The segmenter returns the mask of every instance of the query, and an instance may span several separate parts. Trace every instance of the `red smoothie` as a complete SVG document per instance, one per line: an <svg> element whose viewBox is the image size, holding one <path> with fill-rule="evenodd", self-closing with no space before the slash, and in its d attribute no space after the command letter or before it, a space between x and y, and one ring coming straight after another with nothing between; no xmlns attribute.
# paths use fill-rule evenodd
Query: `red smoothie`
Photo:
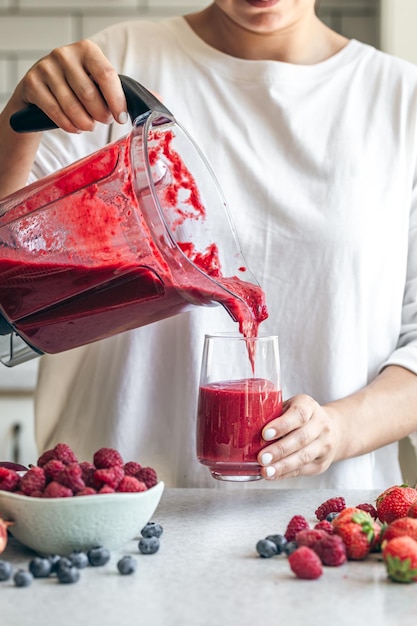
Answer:
<svg viewBox="0 0 417 626"><path fill-rule="evenodd" d="M233 381L225 381L201 386L199 392L197 439L197 456L200 463L207 466L215 477L234 476L236 480L246 480L251 477L255 479L260 476L260 467L257 461L257 456L264 443L260 433L265 424L282 413L282 396L271 381L259 378L252 378Z"/></svg>
<svg viewBox="0 0 417 626"><path fill-rule="evenodd" d="M131 134L124 138L58 173L27 187L18 203L10 201L10 208L0 215L0 310L26 341L42 352L55 353L82 345L189 310L190 303L205 304L219 301L239 324L240 331L246 336L256 336L259 323L268 316L261 288L235 276L223 277L215 241L205 250L196 250L190 241L177 241L178 248L169 251L175 260L163 253L142 212L146 201L135 188L137 172L132 171L129 157ZM204 219L206 210L201 201L193 178L171 145L172 134L153 132L149 157L151 166L162 154L170 166L171 180L160 195L165 209L174 213L175 228L188 220Z"/></svg>

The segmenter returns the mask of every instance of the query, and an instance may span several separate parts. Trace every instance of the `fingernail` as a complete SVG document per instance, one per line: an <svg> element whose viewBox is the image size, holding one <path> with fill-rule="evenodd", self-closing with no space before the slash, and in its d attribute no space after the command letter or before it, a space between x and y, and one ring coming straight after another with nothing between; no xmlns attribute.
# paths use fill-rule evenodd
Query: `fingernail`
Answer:
<svg viewBox="0 0 417 626"><path fill-rule="evenodd" d="M272 466L268 466L266 469L266 474L268 478L270 478L274 476L276 472L274 467Z"/></svg>
<svg viewBox="0 0 417 626"><path fill-rule="evenodd" d="M276 438L277 433L275 429L271 428L267 428L264 432L263 437L264 440L271 440L275 438Z"/></svg>
<svg viewBox="0 0 417 626"><path fill-rule="evenodd" d="M262 464L265 466L270 464L273 458L272 454L268 453L263 453L261 457Z"/></svg>
<svg viewBox="0 0 417 626"><path fill-rule="evenodd" d="M126 112L121 112L118 117L118 121L120 124L124 124L127 122L128 118L128 116Z"/></svg>

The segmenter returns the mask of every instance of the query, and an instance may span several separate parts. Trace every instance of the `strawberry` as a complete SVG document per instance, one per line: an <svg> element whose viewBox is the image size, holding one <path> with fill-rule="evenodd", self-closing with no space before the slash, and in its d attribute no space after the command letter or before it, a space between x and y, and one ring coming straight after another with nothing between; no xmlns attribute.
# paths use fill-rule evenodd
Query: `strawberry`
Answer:
<svg viewBox="0 0 417 626"><path fill-rule="evenodd" d="M388 576L392 580L396 582L410 583L417 580L417 542L410 537L406 536L393 538L385 544L382 554Z"/></svg>
<svg viewBox="0 0 417 626"><path fill-rule="evenodd" d="M347 507L334 518L331 523L334 530L339 526L347 522L351 522L354 515L362 512L360 508L354 507Z"/></svg>
<svg viewBox="0 0 417 626"><path fill-rule="evenodd" d="M407 516L413 518L417 518L417 498L411 505L409 509L408 508Z"/></svg>
<svg viewBox="0 0 417 626"><path fill-rule="evenodd" d="M346 555L349 560L362 560L367 557L379 540L381 528L367 512L359 510L350 516L350 522L347 517L344 522L334 526L334 533L341 537L346 547Z"/></svg>
<svg viewBox="0 0 417 626"><path fill-rule="evenodd" d="M408 536L412 538L417 541L417 519L409 517L403 517L395 520L389 524L386 528L383 533L382 540L383 542L388 541L396 537L401 536Z"/></svg>
<svg viewBox="0 0 417 626"><path fill-rule="evenodd" d="M401 485L399 486L392 486L379 495L376 500L376 507L378 518L381 522L391 523L395 519L407 516L407 513L411 505L417 497L417 490L405 485Z"/></svg>
<svg viewBox="0 0 417 626"><path fill-rule="evenodd" d="M317 554L310 548L306 546L301 546L294 551L288 558L291 570L298 578L305 579L318 579L323 573L321 560Z"/></svg>

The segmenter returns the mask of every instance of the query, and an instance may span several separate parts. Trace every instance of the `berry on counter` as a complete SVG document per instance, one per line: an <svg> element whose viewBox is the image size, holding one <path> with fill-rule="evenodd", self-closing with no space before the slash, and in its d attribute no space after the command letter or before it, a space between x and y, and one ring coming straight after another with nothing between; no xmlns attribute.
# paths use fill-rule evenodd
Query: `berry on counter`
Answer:
<svg viewBox="0 0 417 626"><path fill-rule="evenodd" d="M323 574L322 563L318 555L310 548L306 546L301 546L294 551L288 558L291 570L298 578L305 579L311 579L311 580L319 578Z"/></svg>
<svg viewBox="0 0 417 626"><path fill-rule="evenodd" d="M383 531L382 540L383 542L388 541L396 537L401 536L408 536L417 541L417 519L409 517L404 517L402 518L398 518L389 524Z"/></svg>
<svg viewBox="0 0 417 626"><path fill-rule="evenodd" d="M138 548L141 553L146 555L155 553L159 550L160 542L158 537L153 536L151 537L142 537L138 544Z"/></svg>
<svg viewBox="0 0 417 626"><path fill-rule="evenodd" d="M80 576L80 572L78 568L72 565L70 566L63 566L58 569L57 574L57 578L59 583L68 584L74 583L79 581Z"/></svg>
<svg viewBox="0 0 417 626"><path fill-rule="evenodd" d="M320 521L315 524L314 527L315 530L321 530L326 532L329 534L333 534L334 528L333 530L333 526L330 521L326 518L326 519Z"/></svg>
<svg viewBox="0 0 417 626"><path fill-rule="evenodd" d="M334 497L329 499L324 502L316 509L315 514L319 521L326 519L329 514L334 512L338 513L346 508L346 503L344 497L340 496L338 497Z"/></svg>
<svg viewBox="0 0 417 626"><path fill-rule="evenodd" d="M392 580L396 582L408 583L417 581L417 542L410 537L405 536L392 539L385 544L382 554L388 576Z"/></svg>
<svg viewBox="0 0 417 626"><path fill-rule="evenodd" d="M326 519L326 521L332 522L338 515L338 513L336 512L332 512L328 514L325 519Z"/></svg>
<svg viewBox="0 0 417 626"><path fill-rule="evenodd" d="M285 551L284 550L284 549L287 543L287 540L284 535L280 534L272 534L274 535L269 535L265 538L272 541L276 544L277 548L277 553L278 555Z"/></svg>
<svg viewBox="0 0 417 626"><path fill-rule="evenodd" d="M15 584L15 586L20 587L26 587L30 586L33 580L33 575L27 570L22 569L18 569L14 574L13 576L13 580Z"/></svg>
<svg viewBox="0 0 417 626"><path fill-rule="evenodd" d="M287 555L285 556L290 556L298 547L296 542L297 541L293 540L286 543L283 549L283 552Z"/></svg>
<svg viewBox="0 0 417 626"><path fill-rule="evenodd" d="M110 553L105 547L101 546L96 546L87 551L87 555L90 565L97 567L105 565L110 559Z"/></svg>
<svg viewBox="0 0 417 626"><path fill-rule="evenodd" d="M0 560L0 581L6 581L10 579L12 574L13 570L11 563L5 560Z"/></svg>
<svg viewBox="0 0 417 626"><path fill-rule="evenodd" d="M408 508L407 516L413 518L417 518L417 498L411 505L409 509Z"/></svg>
<svg viewBox="0 0 417 626"><path fill-rule="evenodd" d="M50 576L52 569L52 564L49 558L45 557L36 557L31 559L29 563L29 570L34 578L46 578Z"/></svg>
<svg viewBox="0 0 417 626"><path fill-rule="evenodd" d="M413 488L403 485L398 486L394 486L387 489L378 496L376 500L376 507L378 518L381 522L391 523L395 519L406 516L411 505L417 499L417 490Z"/></svg>
<svg viewBox="0 0 417 626"><path fill-rule="evenodd" d="M309 524L305 517L301 515L294 515L290 520L288 524L284 535L287 541L293 541L297 533L302 530L310 528Z"/></svg>
<svg viewBox="0 0 417 626"><path fill-rule="evenodd" d="M323 564L323 565L336 567L341 565L347 561L346 547L341 537L334 535L325 534L314 546L314 550L320 558Z"/></svg>
<svg viewBox="0 0 417 626"><path fill-rule="evenodd" d="M295 537L295 541L298 546L304 545L314 549L315 544L327 534L324 530L310 529L304 529L297 533Z"/></svg>
<svg viewBox="0 0 417 626"><path fill-rule="evenodd" d="M378 516L375 507L370 503L363 503L356 505L356 508L365 511L370 514L373 519L377 519Z"/></svg>
<svg viewBox="0 0 417 626"><path fill-rule="evenodd" d="M120 559L117 563L117 567L120 574L125 575L129 575L133 574L136 570L137 566L137 561L130 555L126 555Z"/></svg>
<svg viewBox="0 0 417 626"><path fill-rule="evenodd" d="M163 527L159 524L155 522L148 522L142 529L140 534L144 537L155 537L160 538L163 533Z"/></svg>
<svg viewBox="0 0 417 626"><path fill-rule="evenodd" d="M256 550L260 557L265 558L270 558L278 554L278 548L275 542L271 540L266 538L267 539L262 539L257 542L256 546Z"/></svg>
<svg viewBox="0 0 417 626"><path fill-rule="evenodd" d="M74 551L69 554L68 558L72 565L78 569L82 569L88 566L89 565L89 561L88 557L86 553L81 551Z"/></svg>

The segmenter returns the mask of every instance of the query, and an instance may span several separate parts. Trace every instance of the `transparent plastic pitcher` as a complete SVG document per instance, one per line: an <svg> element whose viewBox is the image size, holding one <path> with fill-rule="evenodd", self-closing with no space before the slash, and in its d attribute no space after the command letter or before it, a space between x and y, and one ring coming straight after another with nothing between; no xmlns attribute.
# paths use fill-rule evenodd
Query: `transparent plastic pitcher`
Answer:
<svg viewBox="0 0 417 626"><path fill-rule="evenodd" d="M263 293L244 261L221 189L202 153L185 130L160 101L130 77L121 76L132 124L131 133L87 157L7 197L0 202L0 359L4 365L12 366L44 353L57 353L182 313L195 305L222 304L241 325L256 323L266 316ZM36 107L32 105L12 116L11 125L18 132L46 130L56 126Z"/></svg>

